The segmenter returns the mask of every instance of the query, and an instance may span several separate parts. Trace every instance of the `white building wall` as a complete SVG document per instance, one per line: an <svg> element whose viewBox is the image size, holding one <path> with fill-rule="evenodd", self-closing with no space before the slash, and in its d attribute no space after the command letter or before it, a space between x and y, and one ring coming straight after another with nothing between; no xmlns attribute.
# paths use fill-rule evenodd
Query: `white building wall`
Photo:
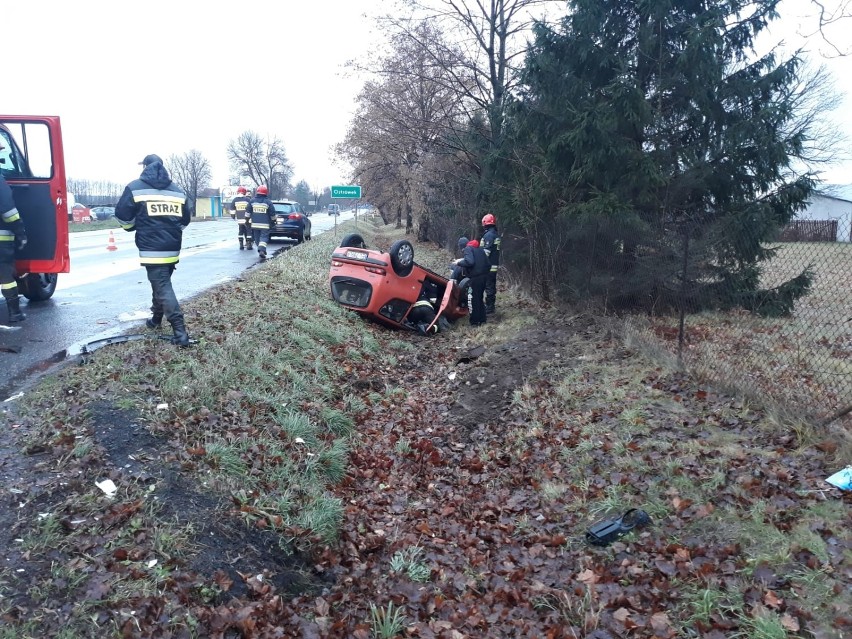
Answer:
<svg viewBox="0 0 852 639"><path fill-rule="evenodd" d="M803 220L838 220L837 242L852 242L852 201L815 194L811 198L807 208L797 213L796 219Z"/></svg>

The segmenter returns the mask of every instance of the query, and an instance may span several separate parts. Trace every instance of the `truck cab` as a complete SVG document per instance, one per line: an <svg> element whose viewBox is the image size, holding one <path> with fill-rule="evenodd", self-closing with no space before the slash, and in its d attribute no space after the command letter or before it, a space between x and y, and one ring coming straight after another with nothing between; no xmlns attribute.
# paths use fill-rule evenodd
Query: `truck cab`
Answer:
<svg viewBox="0 0 852 639"><path fill-rule="evenodd" d="M49 299L55 291L59 273L67 273L70 269L66 180L60 121L58 116L18 116L0 115L0 172L11 188L16 205L27 232L28 242L25 248L16 255L16 277L21 294L31 301L41 301Z"/></svg>

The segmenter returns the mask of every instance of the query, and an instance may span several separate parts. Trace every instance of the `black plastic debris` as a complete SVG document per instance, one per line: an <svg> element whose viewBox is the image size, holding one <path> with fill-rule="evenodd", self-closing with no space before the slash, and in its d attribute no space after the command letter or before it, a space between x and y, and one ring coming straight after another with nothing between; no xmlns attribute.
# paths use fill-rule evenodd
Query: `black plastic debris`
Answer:
<svg viewBox="0 0 852 639"><path fill-rule="evenodd" d="M586 541L591 544L595 545L604 546L616 540L633 529L642 527L650 523L650 517L644 510L638 509L629 509L621 517L603 520L590 527L586 533Z"/></svg>

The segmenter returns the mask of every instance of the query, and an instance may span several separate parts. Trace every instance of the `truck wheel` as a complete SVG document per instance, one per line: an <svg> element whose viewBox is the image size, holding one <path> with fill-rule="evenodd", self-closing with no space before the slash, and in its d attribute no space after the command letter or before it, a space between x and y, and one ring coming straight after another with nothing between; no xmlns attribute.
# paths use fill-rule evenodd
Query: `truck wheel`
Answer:
<svg viewBox="0 0 852 639"><path fill-rule="evenodd" d="M340 244L340 247L361 248L366 248L366 245L362 237L358 234L348 234L344 236Z"/></svg>
<svg viewBox="0 0 852 639"><path fill-rule="evenodd" d="M412 270L414 265L413 248L412 244L407 240L398 240L391 245L390 254L391 264L395 273L401 277L407 276Z"/></svg>
<svg viewBox="0 0 852 639"><path fill-rule="evenodd" d="M54 293L56 289L58 279L58 275L54 273L45 274L33 273L29 273L17 280L18 286L22 295L31 301L44 301L50 298Z"/></svg>

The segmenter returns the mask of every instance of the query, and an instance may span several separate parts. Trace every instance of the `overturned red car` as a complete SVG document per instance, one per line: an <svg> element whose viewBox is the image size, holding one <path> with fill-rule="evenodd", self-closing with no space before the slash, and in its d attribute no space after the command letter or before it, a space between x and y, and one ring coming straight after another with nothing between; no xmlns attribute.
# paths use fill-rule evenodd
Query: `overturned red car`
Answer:
<svg viewBox="0 0 852 639"><path fill-rule="evenodd" d="M426 332L433 328L442 317L449 321L454 321L468 314L467 304L458 305L464 293L456 282L416 263L412 244L406 240L399 240L393 243L388 252L367 248L362 237L357 234L349 234L343 238L339 247L333 252L329 280L331 295L336 302L366 317L391 327L418 331L418 326L409 315L419 300L430 300L435 312L434 318L427 328Z"/></svg>

